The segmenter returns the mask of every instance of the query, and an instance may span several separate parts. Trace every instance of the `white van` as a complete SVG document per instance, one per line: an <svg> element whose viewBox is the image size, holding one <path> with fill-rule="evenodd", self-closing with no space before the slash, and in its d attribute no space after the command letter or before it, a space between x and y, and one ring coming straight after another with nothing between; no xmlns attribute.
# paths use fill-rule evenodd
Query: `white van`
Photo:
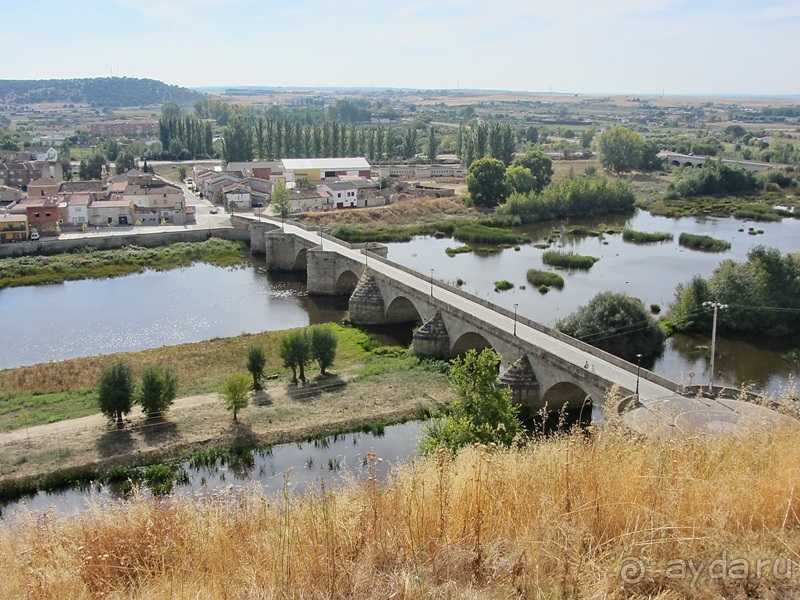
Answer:
<svg viewBox="0 0 800 600"><path fill-rule="evenodd" d="M32 229L30 233L29 239L32 241L36 241L40 239L40 235L38 231L36 229Z"/></svg>

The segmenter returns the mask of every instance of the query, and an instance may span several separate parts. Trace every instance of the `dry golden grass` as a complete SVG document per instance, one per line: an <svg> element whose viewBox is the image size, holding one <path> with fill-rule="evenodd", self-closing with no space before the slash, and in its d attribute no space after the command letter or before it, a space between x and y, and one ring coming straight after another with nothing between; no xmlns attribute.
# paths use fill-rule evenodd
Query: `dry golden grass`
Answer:
<svg viewBox="0 0 800 600"><path fill-rule="evenodd" d="M485 217L472 207L466 206L463 198L455 197L442 198L424 197L401 200L388 206L349 211L335 211L324 213L312 213L308 215L307 222L315 224L320 222L323 226L332 227L341 223L348 223L363 227L383 227L437 222L452 219L476 219Z"/></svg>
<svg viewBox="0 0 800 600"><path fill-rule="evenodd" d="M0 587L7 597L46 598L595 598L787 598L797 589L800 545L800 500L797 493L800 438L796 427L748 434L674 440L642 439L611 430L590 436L576 434L540 441L518 451L469 448L454 459L443 454L399 468L385 485L371 480L306 496L266 498L256 491L220 494L212 500L135 501L123 507L102 508L75 518L31 517L18 524L5 523L0 531ZM679 578L680 559L692 563ZM644 569L641 579L634 575L639 564Z"/></svg>

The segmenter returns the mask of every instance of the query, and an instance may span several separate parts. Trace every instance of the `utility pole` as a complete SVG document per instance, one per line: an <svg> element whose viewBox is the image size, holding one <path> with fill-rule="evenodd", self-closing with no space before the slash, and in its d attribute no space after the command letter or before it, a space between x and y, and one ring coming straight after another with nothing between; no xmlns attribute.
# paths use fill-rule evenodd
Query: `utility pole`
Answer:
<svg viewBox="0 0 800 600"><path fill-rule="evenodd" d="M712 307L714 311L713 315L712 334L711 356L709 384L709 393L713 394L713 386L715 362L716 339L717 325L718 312L721 308L724 310L728 308L728 305L717 302L706 301L708 302L703 302L703 306L707 306Z"/></svg>

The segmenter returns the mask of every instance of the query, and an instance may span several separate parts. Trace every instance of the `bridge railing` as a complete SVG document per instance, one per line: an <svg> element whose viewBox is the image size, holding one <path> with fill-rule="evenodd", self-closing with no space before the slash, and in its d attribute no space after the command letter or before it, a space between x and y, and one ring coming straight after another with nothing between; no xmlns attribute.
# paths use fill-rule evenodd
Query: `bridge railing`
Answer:
<svg viewBox="0 0 800 600"><path fill-rule="evenodd" d="M570 345L583 352L634 374L637 370L637 366L616 356L547 326L517 314L516 319L517 323L524 325ZM511 319L515 317L514 313L489 301L464 291L452 285L434 279L432 283L434 287L444 290L492 310ZM671 380L645 369L639 369L641 378L661 386L676 393L682 393L684 387ZM425 281L431 281L430 277L414 270L373 253L369 252L368 256L370 260L374 260L388 265ZM343 243L338 239L328 236L333 241ZM367 253L363 248L361 253Z"/></svg>

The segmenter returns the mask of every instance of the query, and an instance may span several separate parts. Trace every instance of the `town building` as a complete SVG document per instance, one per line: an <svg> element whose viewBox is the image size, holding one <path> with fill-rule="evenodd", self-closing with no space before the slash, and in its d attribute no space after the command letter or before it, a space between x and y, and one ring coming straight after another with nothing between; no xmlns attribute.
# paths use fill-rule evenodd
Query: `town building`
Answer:
<svg viewBox="0 0 800 600"><path fill-rule="evenodd" d="M0 185L4 185L21 189L26 189L30 182L42 179L52 179L59 180L63 179L63 173L61 165L57 162L39 161L20 161L18 162L0 163Z"/></svg>
<svg viewBox="0 0 800 600"><path fill-rule="evenodd" d="M89 124L89 130L92 135L97 136L119 137L120 136L151 136L159 134L159 126L157 121L138 121L116 120L112 121L98 122Z"/></svg>
<svg viewBox="0 0 800 600"><path fill-rule="evenodd" d="M29 235L29 231L27 217L25 214L20 214L0 213L0 242L17 242L26 241Z"/></svg>
<svg viewBox="0 0 800 600"><path fill-rule="evenodd" d="M369 178L371 174L371 167L365 157L349 157L347 158L325 158L293 159L285 158L281 160L285 178L287 182L297 181L303 179L313 183L318 183L328 178L337 178L343 176L356 176Z"/></svg>

